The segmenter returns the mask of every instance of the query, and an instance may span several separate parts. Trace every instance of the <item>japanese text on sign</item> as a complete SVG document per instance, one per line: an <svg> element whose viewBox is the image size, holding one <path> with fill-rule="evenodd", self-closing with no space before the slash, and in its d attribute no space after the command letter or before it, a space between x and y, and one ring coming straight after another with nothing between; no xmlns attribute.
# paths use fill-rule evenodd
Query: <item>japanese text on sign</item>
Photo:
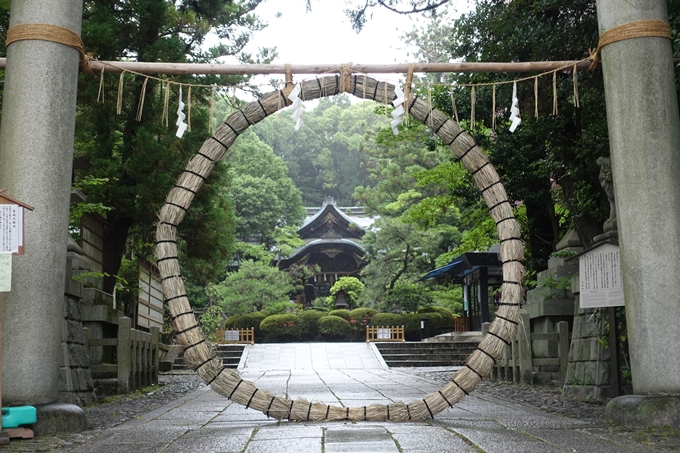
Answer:
<svg viewBox="0 0 680 453"><path fill-rule="evenodd" d="M622 274L620 262L620 254L618 246L611 244L605 244L579 257L580 307L585 308L624 306Z"/></svg>
<svg viewBox="0 0 680 453"><path fill-rule="evenodd" d="M21 235L22 227L22 208L15 204L0 204L0 252L9 252L14 253L18 252L22 239Z"/></svg>

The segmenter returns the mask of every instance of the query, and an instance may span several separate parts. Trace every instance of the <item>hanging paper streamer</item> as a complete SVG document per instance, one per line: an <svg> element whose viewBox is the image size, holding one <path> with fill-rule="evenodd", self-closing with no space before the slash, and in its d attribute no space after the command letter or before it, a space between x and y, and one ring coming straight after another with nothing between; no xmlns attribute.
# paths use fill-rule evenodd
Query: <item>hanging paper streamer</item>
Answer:
<svg viewBox="0 0 680 453"><path fill-rule="evenodd" d="M179 104L177 112L178 118L176 124L178 127L176 134L176 136L181 139L188 126L184 121L186 116L183 112L185 105L182 101L182 88L180 84L179 93Z"/></svg>
<svg viewBox="0 0 680 453"><path fill-rule="evenodd" d="M514 133L515 129L520 125L521 121L519 114L518 102L517 93L517 86L515 81L513 84L513 89L512 98L510 119L512 123L509 130Z"/></svg>
<svg viewBox="0 0 680 453"><path fill-rule="evenodd" d="M299 97L301 90L300 84L297 84L288 96L288 99L292 101L292 105L291 105L293 112L291 117L295 122L295 126L294 130L297 131L299 130L303 123L301 118L303 111L302 101Z"/></svg>
<svg viewBox="0 0 680 453"><path fill-rule="evenodd" d="M401 88L395 85L395 95L396 97L392 103L396 107L391 114L393 119L390 123L394 135L398 135L398 125L402 123L405 110L403 106L405 99L404 93Z"/></svg>

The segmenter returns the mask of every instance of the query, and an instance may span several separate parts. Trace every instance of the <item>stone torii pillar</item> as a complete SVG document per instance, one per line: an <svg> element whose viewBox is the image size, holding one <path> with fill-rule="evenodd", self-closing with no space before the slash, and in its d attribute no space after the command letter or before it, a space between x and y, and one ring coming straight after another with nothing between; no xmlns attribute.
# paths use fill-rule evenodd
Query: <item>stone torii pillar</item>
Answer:
<svg viewBox="0 0 680 453"><path fill-rule="evenodd" d="M647 36L623 40L606 45L601 51L613 174L617 204L622 266L634 396L618 397L607 406L607 416L614 421L637 426L680 424L680 348L680 330L677 326L680 319L680 193L680 122L676 97L671 42L668 38ZM668 21L666 0L631 1L597 0L597 6L600 35L614 27L640 21Z"/></svg>
<svg viewBox="0 0 680 453"><path fill-rule="evenodd" d="M76 405L57 404L62 330L68 221L79 61L79 51L62 44L39 39L15 41L8 46L0 136L0 182L12 196L35 206L35 211L25 215L25 255L13 257L12 292L4 294L2 310L2 374L3 406L33 405L38 408L37 434L82 429L83 413ZM82 0L11 0L10 27L22 24L44 24L60 26L80 34L82 17Z"/></svg>

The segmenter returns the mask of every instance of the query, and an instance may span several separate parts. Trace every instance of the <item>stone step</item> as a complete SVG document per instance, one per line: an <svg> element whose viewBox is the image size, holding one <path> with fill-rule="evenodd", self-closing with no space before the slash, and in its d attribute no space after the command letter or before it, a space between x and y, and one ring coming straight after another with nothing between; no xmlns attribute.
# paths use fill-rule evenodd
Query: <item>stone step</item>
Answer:
<svg viewBox="0 0 680 453"><path fill-rule="evenodd" d="M429 361L431 360L419 361L410 360L402 361L387 361L386 359L386 364L390 367L439 367L462 366L465 364L465 361L454 361L456 360L448 361Z"/></svg>
<svg viewBox="0 0 680 453"><path fill-rule="evenodd" d="M375 343L378 349L392 348L407 349L450 349L462 347L465 348L475 348L478 342L477 341L451 342L447 341L445 342L377 342Z"/></svg>

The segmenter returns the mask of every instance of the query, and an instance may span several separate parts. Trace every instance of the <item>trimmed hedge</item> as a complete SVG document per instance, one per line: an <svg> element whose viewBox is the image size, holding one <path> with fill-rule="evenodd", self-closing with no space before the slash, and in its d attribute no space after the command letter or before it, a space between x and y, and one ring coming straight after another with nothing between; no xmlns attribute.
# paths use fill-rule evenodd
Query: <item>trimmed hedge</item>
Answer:
<svg viewBox="0 0 680 453"><path fill-rule="evenodd" d="M280 314L266 317L261 323L260 327L264 336L264 342L293 342L298 339L300 331L300 326L299 317L294 314Z"/></svg>
<svg viewBox="0 0 680 453"><path fill-rule="evenodd" d="M369 308L365 308L361 307L363 308L358 308L354 309L349 312L350 319L353 319L355 324L363 327L368 324L373 316L378 313L376 310ZM365 321L364 326L362 326L362 321Z"/></svg>
<svg viewBox="0 0 680 453"><path fill-rule="evenodd" d="M442 320L441 327L450 327L452 332L454 325L454 319L458 315L454 315L448 308L441 306L434 306L422 307L417 313L425 313L434 312L438 313L442 316ZM439 333L444 333L442 332L436 332Z"/></svg>
<svg viewBox="0 0 680 453"><path fill-rule="evenodd" d="M319 334L319 319L327 315L328 314L317 310L306 310L298 315L300 336L301 341L311 341L317 338Z"/></svg>
<svg viewBox="0 0 680 453"><path fill-rule="evenodd" d="M319 331L322 337L326 340L331 340L339 341L344 340L346 336L350 331L351 327L348 321L338 316L328 315L319 319Z"/></svg>
<svg viewBox="0 0 680 453"><path fill-rule="evenodd" d="M370 323L371 326L382 327L395 327L399 326L404 325L403 315L392 313L377 313L372 316Z"/></svg>
<svg viewBox="0 0 680 453"><path fill-rule="evenodd" d="M349 321L350 315L350 311L346 309L336 309L338 310L333 310L328 313L329 316L334 316L339 317L347 321Z"/></svg>
<svg viewBox="0 0 680 453"><path fill-rule="evenodd" d="M251 313L229 317L223 324L223 328L227 329L232 328L240 329L247 328L254 328L255 341L258 342L263 340L264 336L260 327L262 321L267 318L267 314L263 312L255 312Z"/></svg>
<svg viewBox="0 0 680 453"><path fill-rule="evenodd" d="M432 312L430 313L412 313L403 315L405 330L405 336L407 341L418 341L421 339L420 324L421 319L426 319L427 321L425 325L425 336L430 337L434 336L442 324L442 316L438 313Z"/></svg>

